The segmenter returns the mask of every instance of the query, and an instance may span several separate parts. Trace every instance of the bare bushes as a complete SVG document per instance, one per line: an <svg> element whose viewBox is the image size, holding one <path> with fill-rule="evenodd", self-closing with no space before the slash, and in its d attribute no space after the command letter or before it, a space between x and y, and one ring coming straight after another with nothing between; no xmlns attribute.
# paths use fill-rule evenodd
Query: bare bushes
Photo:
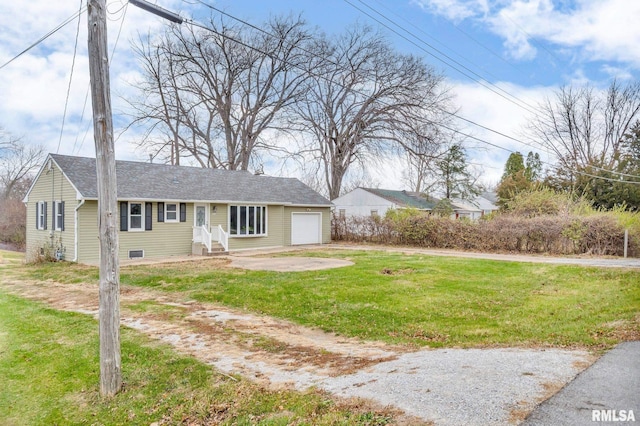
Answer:
<svg viewBox="0 0 640 426"><path fill-rule="evenodd" d="M19 249L23 249L25 245L26 235L26 209L22 201L10 198L0 199L0 242L8 243L15 246Z"/></svg>
<svg viewBox="0 0 640 426"><path fill-rule="evenodd" d="M496 215L490 219L473 222L466 220L455 220L412 211L396 211L383 218L377 217L334 217L332 223L333 239L337 241L381 243L433 248L442 248L488 252L519 252L526 253L573 254L622 255L623 251L624 229L613 217L604 213L585 216L580 216L567 214L526 217L509 214ZM630 240L629 255L640 256L640 246L636 237Z"/></svg>
<svg viewBox="0 0 640 426"><path fill-rule="evenodd" d="M394 244L397 237L396 232L392 228L392 223L386 218L382 218L378 216L367 217L363 216L356 216L346 217L333 214L331 227L332 233L332 240L337 241L366 242L385 244Z"/></svg>

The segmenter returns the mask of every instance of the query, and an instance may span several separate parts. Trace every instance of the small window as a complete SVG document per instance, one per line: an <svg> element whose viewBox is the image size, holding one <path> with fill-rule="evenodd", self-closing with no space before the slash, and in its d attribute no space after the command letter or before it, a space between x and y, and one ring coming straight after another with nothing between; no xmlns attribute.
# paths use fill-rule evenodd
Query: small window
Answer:
<svg viewBox="0 0 640 426"><path fill-rule="evenodd" d="M346 209L339 209L339 217L342 219L344 219L346 215Z"/></svg>
<svg viewBox="0 0 640 426"><path fill-rule="evenodd" d="M373 217L377 217L378 215L378 210L371 210L371 216Z"/></svg>
<svg viewBox="0 0 640 426"><path fill-rule="evenodd" d="M37 219L36 226L37 224L37 229L42 230L46 229L46 205L47 203L43 201L39 201L36 205L36 209L37 211L36 215Z"/></svg>
<svg viewBox="0 0 640 426"><path fill-rule="evenodd" d="M169 203L165 204L165 222L178 222L178 208L176 203Z"/></svg>
<svg viewBox="0 0 640 426"><path fill-rule="evenodd" d="M64 231L64 202L58 201L54 201L54 229L58 231Z"/></svg>
<svg viewBox="0 0 640 426"><path fill-rule="evenodd" d="M141 203L129 203L129 230L132 231L139 230L143 230L143 212Z"/></svg>

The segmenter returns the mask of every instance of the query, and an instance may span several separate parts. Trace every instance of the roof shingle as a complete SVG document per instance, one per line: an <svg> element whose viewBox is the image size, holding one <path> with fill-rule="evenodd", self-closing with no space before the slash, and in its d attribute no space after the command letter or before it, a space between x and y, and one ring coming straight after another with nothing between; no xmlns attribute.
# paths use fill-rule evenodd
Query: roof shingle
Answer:
<svg viewBox="0 0 640 426"><path fill-rule="evenodd" d="M117 193L118 199L140 199L155 200L260 203L330 206L331 202L295 178L272 177L263 175L257 176L245 171L236 171L125 161L116 161ZM51 158L56 162L84 198L93 199L97 198L96 159L90 158L50 154Z"/></svg>
<svg viewBox="0 0 640 426"><path fill-rule="evenodd" d="M385 199L405 208L413 208L425 210L431 210L436 205L428 200L423 194L416 192L412 192L393 190L370 188L361 188L369 192Z"/></svg>

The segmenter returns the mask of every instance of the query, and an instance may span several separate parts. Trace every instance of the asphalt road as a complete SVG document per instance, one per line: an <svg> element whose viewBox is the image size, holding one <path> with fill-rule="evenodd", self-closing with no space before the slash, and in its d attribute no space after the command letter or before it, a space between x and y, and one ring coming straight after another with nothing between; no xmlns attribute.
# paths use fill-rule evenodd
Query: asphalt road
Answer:
<svg viewBox="0 0 640 426"><path fill-rule="evenodd" d="M589 368L580 374L560 391L537 407L522 424L527 426L548 425L571 426L616 424L617 425L640 425L640 341L621 343L603 356Z"/></svg>

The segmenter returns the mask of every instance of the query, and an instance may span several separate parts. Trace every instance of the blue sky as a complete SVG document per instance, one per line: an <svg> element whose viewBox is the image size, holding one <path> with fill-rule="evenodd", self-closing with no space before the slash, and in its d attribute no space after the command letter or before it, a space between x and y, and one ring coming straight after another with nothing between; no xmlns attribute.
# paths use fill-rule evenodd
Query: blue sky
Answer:
<svg viewBox="0 0 640 426"><path fill-rule="evenodd" d="M202 0L252 24L259 24L272 15L299 13L311 24L330 35L357 21L380 27L400 51L421 56L446 77L462 116L494 130L519 138L530 113L515 103L535 105L563 85L589 84L602 89L614 78L624 81L638 78L640 71L640 28L635 21L640 14L640 0L394 0L268 0ZM73 77L69 83L78 23L74 20L35 48L0 70L0 127L30 143L46 145L48 151L79 155L94 156L90 121L91 107L84 104L89 82L86 42L86 14L82 14ZM0 0L0 66L78 10L81 1L35 0L28 2ZM120 32L112 63L111 73L116 132L128 121L118 114L126 108L124 100L132 95L131 83L139 76L136 62L130 54L129 40L138 32L156 31L164 21L120 0L108 1L110 45L112 49ZM480 148L470 152L471 161L485 183L497 183L510 149L526 152L531 148L465 122L458 122L464 131L480 139L505 148L501 150L484 143L473 143ZM151 0L159 5L198 21L205 21L212 11L194 0ZM146 160L146 154L135 149L132 143L141 135L131 130L121 135L115 145L118 158ZM372 181L384 187L402 187L400 176L381 176L373 165L369 171ZM67 89L69 93L64 129L61 133ZM545 161L552 162L552 158L541 152Z"/></svg>

